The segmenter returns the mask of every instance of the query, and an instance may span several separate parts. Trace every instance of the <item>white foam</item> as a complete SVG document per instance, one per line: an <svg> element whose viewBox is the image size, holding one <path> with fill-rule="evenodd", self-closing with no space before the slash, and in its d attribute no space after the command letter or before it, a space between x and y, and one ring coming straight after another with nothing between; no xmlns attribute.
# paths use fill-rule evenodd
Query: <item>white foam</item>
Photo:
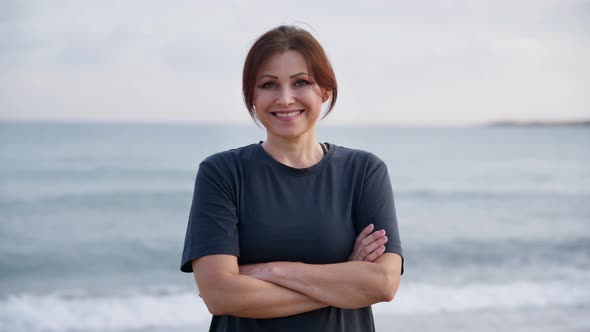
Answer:
<svg viewBox="0 0 590 332"><path fill-rule="evenodd" d="M193 289L161 289L156 291L152 290L129 292L123 295L93 296L84 291L74 292L57 292L50 294L20 294L10 295L0 300L0 331L22 332L91 331L116 331L130 329L155 328L178 328L194 326L206 326L211 317L203 303ZM438 285L423 283L403 282L394 302L374 305L375 315L386 315L443 312L460 312L485 309L496 310L505 310L590 304L590 289L582 286L588 282L578 279L576 282L545 282L517 281L509 283L496 284L472 283L463 287Z"/></svg>
<svg viewBox="0 0 590 332"><path fill-rule="evenodd" d="M580 283L550 281L542 282L520 281L492 284L478 283L468 284L462 287L437 285L422 283L410 283L404 284L403 280L393 302L387 303L381 303L374 306L374 312L384 314L401 314L469 311L476 310L497 309L502 310L551 307L556 306L590 305L590 288L585 287Z"/></svg>
<svg viewBox="0 0 590 332"><path fill-rule="evenodd" d="M0 331L26 332L45 331L87 331L91 330L104 331L163 326L170 327L177 327L201 325L210 320L210 316L202 300L192 290L181 293L169 294L138 294L125 296L93 297L74 296L61 294L38 295L28 294L11 295L0 302Z"/></svg>

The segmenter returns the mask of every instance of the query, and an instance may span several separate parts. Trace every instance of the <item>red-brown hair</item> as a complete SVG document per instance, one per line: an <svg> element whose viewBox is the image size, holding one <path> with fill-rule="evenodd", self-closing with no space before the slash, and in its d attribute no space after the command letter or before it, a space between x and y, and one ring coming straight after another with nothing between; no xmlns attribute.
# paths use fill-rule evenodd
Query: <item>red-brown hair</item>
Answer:
<svg viewBox="0 0 590 332"><path fill-rule="evenodd" d="M331 101L324 117L333 109L337 98L337 83L333 69L322 47L316 39L307 31L298 27L292 26L279 26L267 32L257 39L248 52L244 65L242 83L243 95L246 106L252 118L256 121L254 106L254 94L256 78L259 73L260 67L271 57L276 54L291 50L297 51L301 53L307 62L309 73L319 87L323 88L331 92Z"/></svg>

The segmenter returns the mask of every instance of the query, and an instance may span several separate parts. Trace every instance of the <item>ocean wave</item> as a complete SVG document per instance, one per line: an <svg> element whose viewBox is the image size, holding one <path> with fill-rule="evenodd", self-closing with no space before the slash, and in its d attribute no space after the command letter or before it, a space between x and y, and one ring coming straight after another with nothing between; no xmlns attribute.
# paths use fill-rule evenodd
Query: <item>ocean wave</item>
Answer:
<svg viewBox="0 0 590 332"><path fill-rule="evenodd" d="M402 314L448 312L459 312L481 310L509 310L564 306L588 305L590 301L590 290L581 283L550 281L517 281L501 283L473 283L460 286L437 285L430 283L409 283L405 284L403 280L394 301L389 303L382 303L374 306L375 313L385 314Z"/></svg>
<svg viewBox="0 0 590 332"><path fill-rule="evenodd" d="M51 294L39 295L25 293L21 294L11 295L0 301L0 305L3 309L0 313L0 331L25 332L48 331L100 331L137 329L162 326L171 327L191 326L204 323L210 319L207 309L194 291L157 293L151 292L144 294L127 294L116 296L92 296L84 295L79 292L63 291Z"/></svg>
<svg viewBox="0 0 590 332"><path fill-rule="evenodd" d="M33 163L27 162L17 163L0 169L0 175L4 176L30 180L71 180L88 179L115 180L129 178L146 178L163 177L173 179L182 179L194 177L196 172L196 167L192 164L171 165L164 163L154 165L152 160L146 161L142 160L127 163L130 165L120 164L113 164L117 161L110 161L112 164L102 164L98 161L89 161L86 163L73 163L67 160L62 161L45 161Z"/></svg>
<svg viewBox="0 0 590 332"><path fill-rule="evenodd" d="M117 190L102 189L90 192L79 189L68 192L44 192L40 191L33 194L5 196L0 193L0 207L5 206L7 209L16 204L42 206L87 206L96 207L97 205L104 206L110 206L127 207L134 202L146 202L150 204L153 202L160 202L159 205L163 206L179 200L189 200L192 196L192 192L188 188L184 189L176 187L162 185L156 188L140 189L135 189L125 188Z"/></svg>
<svg viewBox="0 0 590 332"><path fill-rule="evenodd" d="M171 289L160 291L149 290L130 292L123 294L102 296L85 293L84 291L63 291L50 294L36 294L24 293L10 295L0 300L0 330L17 332L56 331L105 331L162 327L175 328L207 324L210 316L204 304L194 290ZM461 287L421 283L403 282L394 301L375 305L374 310L376 314L385 315L444 312L467 312L476 310L495 309L503 310L566 306L586 305L590 304L590 291L581 283L516 281L511 283L488 284L482 283L467 284Z"/></svg>
<svg viewBox="0 0 590 332"><path fill-rule="evenodd" d="M590 236L578 236L577 237L555 238L506 238L482 240L464 239L454 239L448 242L427 244L407 248L405 252L407 256L413 257L412 262L424 266L447 266L451 263L453 267L483 266L488 265L521 268L525 266L539 267L545 270L552 268L560 268L564 266L576 266L582 268L590 267Z"/></svg>
<svg viewBox="0 0 590 332"><path fill-rule="evenodd" d="M532 186L526 187L521 185L517 188L494 188L489 186L480 188L476 187L470 188L454 188L450 186L442 188L397 188L396 193L399 197L404 197L420 199L481 199L485 200L490 199L499 199L503 200L518 199L522 199L529 200L537 198L551 198L555 199L557 197L567 199L573 198L586 199L590 196L590 190L585 186L556 186L552 187Z"/></svg>

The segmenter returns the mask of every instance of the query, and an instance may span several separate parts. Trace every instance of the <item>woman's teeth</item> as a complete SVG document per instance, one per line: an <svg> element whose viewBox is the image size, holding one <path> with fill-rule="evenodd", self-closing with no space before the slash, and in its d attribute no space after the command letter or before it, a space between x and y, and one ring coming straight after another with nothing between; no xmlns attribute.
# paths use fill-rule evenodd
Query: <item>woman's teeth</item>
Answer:
<svg viewBox="0 0 590 332"><path fill-rule="evenodd" d="M276 116L281 117L292 117L298 115L304 111L302 110L298 110L300 111L296 111L287 113L275 113Z"/></svg>

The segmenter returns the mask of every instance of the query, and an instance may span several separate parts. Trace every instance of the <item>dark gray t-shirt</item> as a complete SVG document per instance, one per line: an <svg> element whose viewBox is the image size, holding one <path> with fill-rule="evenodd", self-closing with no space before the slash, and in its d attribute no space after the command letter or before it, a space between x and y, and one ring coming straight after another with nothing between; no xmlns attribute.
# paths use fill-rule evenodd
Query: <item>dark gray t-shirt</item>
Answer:
<svg viewBox="0 0 590 332"><path fill-rule="evenodd" d="M197 175L182 259L181 268L182 272L192 272L191 261L200 257L215 254L237 255L239 264L261 263L275 261L291 261L312 264L325 264L346 262L352 251L355 238L366 225L373 223L376 229L386 229L388 240L385 252L402 254L391 185L386 166L380 159L370 153L329 144L328 152L319 163L304 169L296 169L277 162L265 152L260 144L252 144L244 147L212 155L201 163ZM210 331L374 331L372 311L369 306L358 309L343 309L330 307L287 317L267 319L255 319L230 316L213 316Z"/></svg>

